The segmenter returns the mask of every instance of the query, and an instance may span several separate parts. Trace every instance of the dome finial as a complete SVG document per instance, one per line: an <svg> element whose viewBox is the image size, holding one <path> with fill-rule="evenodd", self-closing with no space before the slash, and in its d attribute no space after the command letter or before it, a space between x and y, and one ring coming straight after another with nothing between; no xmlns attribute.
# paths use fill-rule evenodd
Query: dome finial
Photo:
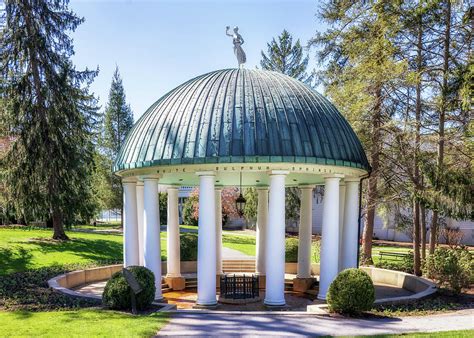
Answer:
<svg viewBox="0 0 474 338"><path fill-rule="evenodd" d="M232 37L233 39L234 49L234 53L237 59L239 68L243 68L243 66L246 61L246 55L244 51L240 45L244 44L244 40L240 34L238 32L239 28L236 25L233 29L233 33L229 33L230 27L231 26L226 26L226 35Z"/></svg>

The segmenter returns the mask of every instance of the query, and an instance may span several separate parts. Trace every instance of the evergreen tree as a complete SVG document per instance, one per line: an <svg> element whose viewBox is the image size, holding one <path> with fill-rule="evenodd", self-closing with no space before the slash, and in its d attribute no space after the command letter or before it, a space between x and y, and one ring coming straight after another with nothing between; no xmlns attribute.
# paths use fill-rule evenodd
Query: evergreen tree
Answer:
<svg viewBox="0 0 474 338"><path fill-rule="evenodd" d="M399 80L406 68L406 64L396 59L396 49L392 39L400 29L398 16L394 14L399 5L399 1L380 1L365 2L330 1L323 5L319 17L331 27L324 32L319 34L310 41L310 46L320 47L318 57L323 68L321 75L326 92L352 125L362 142L368 154L372 171L368 180L368 187L365 196L365 221L362 241L363 245L362 262L372 263L372 241L376 208L381 198L380 193L383 175L387 175L389 170L384 159L389 152L383 147L388 138L387 132L391 125L391 118L397 107L392 104L391 98L393 87Z"/></svg>
<svg viewBox="0 0 474 338"><path fill-rule="evenodd" d="M271 42L267 44L267 54L261 51L262 59L260 63L263 69L268 70L276 71L295 78L310 85L314 77L312 74L308 76L307 71L309 56L303 57L303 50L299 38L293 45L293 37L288 31L284 30L278 38L277 42L274 37ZM299 212L300 198L299 189L292 187L285 189L286 201L285 208L287 218L297 222L299 218Z"/></svg>
<svg viewBox="0 0 474 338"><path fill-rule="evenodd" d="M115 160L116 157L128 133L133 125L133 114L130 107L126 102L126 97L122 81L118 67L116 67L112 80L108 101L105 111L105 124L104 145L111 159Z"/></svg>
<svg viewBox="0 0 474 338"><path fill-rule="evenodd" d="M278 38L277 42L274 37L271 42L267 44L267 54L261 51L262 59L260 62L262 68L268 70L277 71L307 83L310 84L314 76L306 73L308 65L309 56L303 57L303 50L299 38L294 45L293 42L293 37L288 31L284 30Z"/></svg>
<svg viewBox="0 0 474 338"><path fill-rule="evenodd" d="M106 158L109 164L109 168L111 168L126 137L133 125L133 114L130 107L126 102L126 96L122 81L118 67L116 67L112 80L108 101L105 109L103 145L105 150ZM106 207L109 209L123 209L122 190L122 186L120 178L116 176L109 170L108 178L110 193L107 194L109 198L107 199Z"/></svg>
<svg viewBox="0 0 474 338"><path fill-rule="evenodd" d="M68 9L68 1L44 0L5 0L6 23L2 30L0 57L2 78L1 95L7 103L9 133L15 139L12 147L5 158L7 170L6 175L10 190L20 212L38 217L52 218L54 232L53 239L67 239L63 226L65 220L70 219L76 212L84 211L88 202L84 195L90 191L89 181L93 151L92 136L96 114L96 100L88 91L88 86L96 75L97 71L77 71L70 60L74 52L71 38L67 35L67 31L74 31L83 20Z"/></svg>

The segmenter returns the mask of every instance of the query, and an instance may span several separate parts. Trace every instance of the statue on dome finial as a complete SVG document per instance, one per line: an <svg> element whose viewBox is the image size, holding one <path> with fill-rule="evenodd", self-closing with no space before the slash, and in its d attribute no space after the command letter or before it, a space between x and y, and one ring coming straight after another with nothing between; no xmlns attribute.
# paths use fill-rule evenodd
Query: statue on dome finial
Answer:
<svg viewBox="0 0 474 338"><path fill-rule="evenodd" d="M229 33L230 27L231 26L227 26L226 29L226 35L232 37L233 39L234 49L234 53L237 59L239 67L242 68L244 63L246 62L246 55L241 45L244 43L244 39L242 37L238 32L238 28L237 26L233 28L233 33Z"/></svg>

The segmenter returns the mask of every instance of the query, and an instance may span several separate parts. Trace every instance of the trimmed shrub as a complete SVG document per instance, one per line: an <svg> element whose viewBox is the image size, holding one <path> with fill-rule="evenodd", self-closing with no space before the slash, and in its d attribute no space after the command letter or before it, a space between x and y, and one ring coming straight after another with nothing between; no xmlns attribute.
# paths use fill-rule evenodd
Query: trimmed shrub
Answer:
<svg viewBox="0 0 474 338"><path fill-rule="evenodd" d="M108 308L121 310L124 309L131 309L131 289L128 285L121 270L112 275L111 279L107 283L104 289L102 300L103 304ZM127 268L135 277L142 288L142 291L136 295L136 301L137 309L142 310L150 306L154 299L156 289L155 284L155 278L153 272L146 268L139 266L131 266Z"/></svg>
<svg viewBox="0 0 474 338"><path fill-rule="evenodd" d="M362 270L352 268L341 271L331 284L327 296L327 301L330 311L347 314L357 314L371 309L375 300L375 289L372 281L369 275Z"/></svg>
<svg viewBox="0 0 474 338"><path fill-rule="evenodd" d="M472 279L472 274L474 270L474 266L471 253L465 248L437 248L433 254L428 256L424 265L424 273L430 278L436 281L440 287L444 287L458 295L464 288L468 288Z"/></svg>
<svg viewBox="0 0 474 338"><path fill-rule="evenodd" d="M285 244L285 261L289 263L290 262L297 262L298 260L298 239L294 238L287 238Z"/></svg>
<svg viewBox="0 0 474 338"><path fill-rule="evenodd" d="M320 240L317 240L312 242L312 247L311 251L312 251L313 262L319 263L320 262L320 258L321 244Z"/></svg>
<svg viewBox="0 0 474 338"><path fill-rule="evenodd" d="M181 261L196 261L197 259L198 242L198 238L197 234L193 233L185 233L180 235L180 251Z"/></svg>
<svg viewBox="0 0 474 338"><path fill-rule="evenodd" d="M285 262L290 263L296 263L298 260L298 247L299 243L298 239L294 238L287 238L285 242ZM312 259L314 259L314 262L319 262L320 260L320 241L313 241L311 245L311 249Z"/></svg>

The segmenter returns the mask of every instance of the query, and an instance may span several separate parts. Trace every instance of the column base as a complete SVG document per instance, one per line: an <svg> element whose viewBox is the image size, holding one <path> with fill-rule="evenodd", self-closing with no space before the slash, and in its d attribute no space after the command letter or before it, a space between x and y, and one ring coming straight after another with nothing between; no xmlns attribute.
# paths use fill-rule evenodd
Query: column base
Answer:
<svg viewBox="0 0 474 338"><path fill-rule="evenodd" d="M220 290L220 278L222 274L216 274L216 289L219 290Z"/></svg>
<svg viewBox="0 0 474 338"><path fill-rule="evenodd" d="M322 300L324 300L325 302L326 298L326 295L324 295L318 294L317 297L317 299Z"/></svg>
<svg viewBox="0 0 474 338"><path fill-rule="evenodd" d="M201 304L197 304L197 303L191 308L195 309L211 309L209 310L217 309L219 306L220 305L216 302L215 304L205 305Z"/></svg>
<svg viewBox="0 0 474 338"><path fill-rule="evenodd" d="M185 278L181 276L167 276L164 278L169 287L175 291L184 290L185 288Z"/></svg>
<svg viewBox="0 0 474 338"><path fill-rule="evenodd" d="M283 304L267 304L264 300L264 305L267 310L274 311L284 310L288 309L288 307L284 301Z"/></svg>
<svg viewBox="0 0 474 338"><path fill-rule="evenodd" d="M264 274L260 274L259 276L258 274L259 280L259 289L265 289L266 287L266 275Z"/></svg>
<svg viewBox="0 0 474 338"><path fill-rule="evenodd" d="M310 277L297 277L293 279L293 291L300 292L305 292L310 289L315 282L316 282L316 278Z"/></svg>

